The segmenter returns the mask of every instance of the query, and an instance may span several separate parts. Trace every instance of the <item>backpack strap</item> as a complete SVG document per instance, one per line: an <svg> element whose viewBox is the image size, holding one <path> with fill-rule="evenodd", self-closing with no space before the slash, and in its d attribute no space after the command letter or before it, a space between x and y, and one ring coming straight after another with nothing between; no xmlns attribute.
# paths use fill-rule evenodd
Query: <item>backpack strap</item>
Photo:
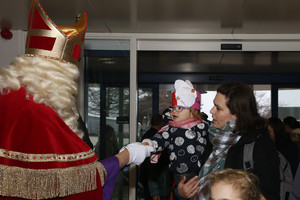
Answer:
<svg viewBox="0 0 300 200"><path fill-rule="evenodd" d="M286 171L289 166L288 162L284 156L278 151L277 151L280 161L280 167L284 173L285 170ZM280 180L285 180L285 176L281 173L280 174Z"/></svg>
<svg viewBox="0 0 300 200"><path fill-rule="evenodd" d="M254 164L253 163L253 152L255 141L252 142L244 145L243 154L243 166L244 170L252 173L253 171Z"/></svg>

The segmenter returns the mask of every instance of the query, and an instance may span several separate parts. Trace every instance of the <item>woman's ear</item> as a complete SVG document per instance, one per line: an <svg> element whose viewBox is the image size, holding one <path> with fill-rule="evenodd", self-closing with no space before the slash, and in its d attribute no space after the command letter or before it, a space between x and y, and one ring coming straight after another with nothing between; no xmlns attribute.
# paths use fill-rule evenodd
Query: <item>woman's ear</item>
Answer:
<svg viewBox="0 0 300 200"><path fill-rule="evenodd" d="M235 115L231 115L231 120L237 120L237 116L234 114Z"/></svg>

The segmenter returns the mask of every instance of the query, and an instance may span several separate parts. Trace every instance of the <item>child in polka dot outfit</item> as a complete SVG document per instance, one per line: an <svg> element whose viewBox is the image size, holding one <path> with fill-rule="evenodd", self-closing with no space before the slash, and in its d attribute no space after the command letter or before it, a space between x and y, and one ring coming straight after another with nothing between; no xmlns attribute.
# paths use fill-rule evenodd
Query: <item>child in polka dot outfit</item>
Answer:
<svg viewBox="0 0 300 200"><path fill-rule="evenodd" d="M153 146L156 150L156 154L167 148L168 150L170 163L169 167L174 176L176 186L185 175L189 179L197 175L204 162L209 154L208 128L209 124L201 119L200 106L200 93L196 91L190 81L176 80L174 85L175 87L175 92L173 93L172 104L170 114L172 120L157 133L152 138L143 140L143 144ZM152 155L152 160L156 159L158 154Z"/></svg>

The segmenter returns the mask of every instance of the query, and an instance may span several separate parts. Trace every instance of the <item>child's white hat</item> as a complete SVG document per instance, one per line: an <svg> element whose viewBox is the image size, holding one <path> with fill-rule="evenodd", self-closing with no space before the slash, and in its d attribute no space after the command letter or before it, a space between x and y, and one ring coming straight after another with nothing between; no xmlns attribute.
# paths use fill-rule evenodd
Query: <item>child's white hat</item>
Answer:
<svg viewBox="0 0 300 200"><path fill-rule="evenodd" d="M192 84L189 80L184 81L182 80L176 80L174 84L175 90L174 94L173 92L172 105L174 105L188 107L194 108L198 110L200 110L200 93L194 89L193 85Z"/></svg>

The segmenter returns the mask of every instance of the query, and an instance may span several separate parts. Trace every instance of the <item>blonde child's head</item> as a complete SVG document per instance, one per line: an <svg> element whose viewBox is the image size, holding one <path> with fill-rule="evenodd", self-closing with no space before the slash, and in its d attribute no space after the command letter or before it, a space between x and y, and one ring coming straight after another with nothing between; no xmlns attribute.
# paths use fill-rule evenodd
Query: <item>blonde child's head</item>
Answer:
<svg viewBox="0 0 300 200"><path fill-rule="evenodd" d="M259 181L257 177L253 174L249 173L245 171L232 169L226 169L224 170L212 173L209 177L210 181L211 189L211 200L226 199L230 200L234 199L241 200L266 200L261 193L259 187Z"/></svg>

